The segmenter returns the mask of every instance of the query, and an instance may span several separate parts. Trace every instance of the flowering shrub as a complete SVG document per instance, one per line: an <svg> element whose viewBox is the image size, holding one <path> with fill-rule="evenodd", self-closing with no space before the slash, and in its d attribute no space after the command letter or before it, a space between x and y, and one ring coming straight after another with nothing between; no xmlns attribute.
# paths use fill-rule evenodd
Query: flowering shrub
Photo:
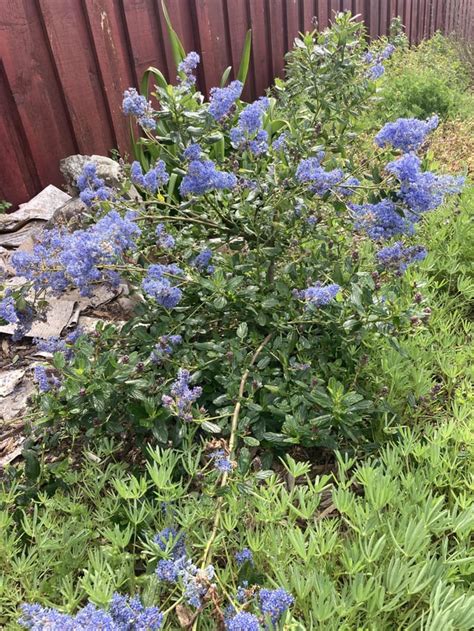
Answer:
<svg viewBox="0 0 474 631"><path fill-rule="evenodd" d="M341 14L330 31L306 35L289 55L287 80L276 84L274 95L244 106L239 100L242 85L237 81L212 91L209 103L194 88L198 55L191 53L179 63L177 86L157 86L158 111L132 88L124 94L123 110L142 126L152 164L132 163L129 176L143 194L140 202L125 201L120 191L106 189L90 164L77 182L96 216L96 223L71 233L64 230L46 231L32 253L18 252L11 262L28 283L0 301L1 318L25 331L46 290L61 293L72 286L86 296L95 284L126 282L141 298L136 316L117 332L110 326L79 340L70 359L58 352L53 363L62 376L55 382L41 366L38 370L44 424L64 421L68 430L85 431L87 436L126 432L140 438L152 436L162 444L180 445L187 430L239 436L248 446L301 446L350 449L378 440L385 412L379 408L371 383L360 370L383 336L395 337L408 330L419 306L406 308L397 302L406 266L424 258L422 245L402 243L401 238L413 235L422 214L439 206L447 195L459 191L462 180L425 171L416 153L437 120L400 119L383 127L374 139L381 149L366 163L357 159L353 121L366 106L374 89L359 23ZM379 251L368 260L362 253L367 237ZM394 52L387 46L376 57L380 62ZM404 154L394 161L391 148Z"/></svg>

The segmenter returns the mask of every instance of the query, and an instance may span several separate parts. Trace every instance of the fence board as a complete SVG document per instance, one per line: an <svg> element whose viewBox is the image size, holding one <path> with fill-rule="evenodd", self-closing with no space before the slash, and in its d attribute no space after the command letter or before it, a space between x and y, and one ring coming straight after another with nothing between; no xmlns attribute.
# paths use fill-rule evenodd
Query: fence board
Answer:
<svg viewBox="0 0 474 631"><path fill-rule="evenodd" d="M0 56L3 62L18 116L27 139L38 177L40 187L51 183L58 184L62 180L58 168L59 159L75 152L77 147L61 92L61 87L56 76L36 5L30 2L2 2L1 19ZM2 190L6 186L3 182L9 182L14 176L7 167L1 174L2 182ZM10 167L16 171L19 165ZM18 168L23 169L25 164L20 164Z"/></svg>
<svg viewBox="0 0 474 631"><path fill-rule="evenodd" d="M122 91L131 84L137 86L145 69L152 65L161 69L169 81L175 81L176 71L160 0L3 0L0 4L0 131L0 196L7 196L16 204L26 200L42 186L62 183L57 166L60 158L78 151L86 153L106 153L114 147L126 152L128 145L128 124L121 114ZM473 0L166 0L171 20L187 51L196 50L203 58L198 73L198 87L205 93L220 81L223 70L229 65L233 66L233 78L237 71L247 29L252 27L253 43L250 70L243 98L250 100L262 94L274 76L282 74L284 54L300 31L312 29L311 18L317 16L320 29L324 29L337 11L350 9L364 20L371 38L385 33L391 18L400 14L411 42L415 42L439 29L448 34L454 30L472 38L474 4Z"/></svg>

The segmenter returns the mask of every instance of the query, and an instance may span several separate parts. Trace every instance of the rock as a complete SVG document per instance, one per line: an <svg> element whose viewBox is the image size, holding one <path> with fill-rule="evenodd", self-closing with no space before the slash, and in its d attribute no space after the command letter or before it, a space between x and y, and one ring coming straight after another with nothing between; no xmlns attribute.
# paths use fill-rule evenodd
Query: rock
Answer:
<svg viewBox="0 0 474 631"><path fill-rule="evenodd" d="M79 197L72 197L65 204L58 208L46 226L48 228L63 226L73 229L78 229L84 226L84 214L88 212L87 206L83 203Z"/></svg>
<svg viewBox="0 0 474 631"><path fill-rule="evenodd" d="M60 170L66 181L67 187L72 195L78 195L79 191L76 185L77 178L80 176L86 164L93 161L97 167L97 175L104 180L107 186L115 188L119 187L123 177L122 169L119 163L107 157L103 156L92 155L92 156L76 154L60 160Z"/></svg>
<svg viewBox="0 0 474 631"><path fill-rule="evenodd" d="M15 213L0 215L0 233L4 233L15 232L32 220L41 220L46 222L52 218L56 210L72 198L69 195L53 185L49 185L28 202L21 204L19 208Z"/></svg>
<svg viewBox="0 0 474 631"><path fill-rule="evenodd" d="M94 155L90 156L86 155L77 154L67 157L60 161L60 170L66 181L67 189L73 196L77 196L79 191L76 185L77 178L81 175L85 165L89 162L94 162L97 167L97 175L104 180L106 185L112 188L120 188L124 175L123 167L117 162L105 156ZM130 199L140 200L141 198L136 188L132 185L126 196Z"/></svg>

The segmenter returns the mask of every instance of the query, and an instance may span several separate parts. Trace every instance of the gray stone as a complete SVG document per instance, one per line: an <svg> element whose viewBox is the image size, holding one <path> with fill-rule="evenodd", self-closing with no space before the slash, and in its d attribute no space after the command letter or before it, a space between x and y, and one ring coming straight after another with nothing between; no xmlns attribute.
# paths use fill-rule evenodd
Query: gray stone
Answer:
<svg viewBox="0 0 474 631"><path fill-rule="evenodd" d="M47 224L47 228L62 226L75 230L85 226L84 216L89 210L79 197L74 197L69 199L65 204L58 208L51 219Z"/></svg>
<svg viewBox="0 0 474 631"><path fill-rule="evenodd" d="M89 162L93 162L96 164L98 177L102 178L107 186L119 189L124 178L124 171L121 164L105 156L93 155L92 156L76 154L68 157L60 161L60 170L66 181L67 189L73 196L77 196L79 191L76 185L77 178L81 175L85 165ZM141 198L136 188L132 185L127 194L128 198L134 200L140 200Z"/></svg>

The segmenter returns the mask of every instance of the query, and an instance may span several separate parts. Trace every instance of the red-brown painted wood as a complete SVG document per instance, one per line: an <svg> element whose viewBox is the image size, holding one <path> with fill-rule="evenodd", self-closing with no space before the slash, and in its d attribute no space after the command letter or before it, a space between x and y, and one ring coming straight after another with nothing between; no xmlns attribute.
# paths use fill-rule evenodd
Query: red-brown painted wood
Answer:
<svg viewBox="0 0 474 631"><path fill-rule="evenodd" d="M287 38L287 50L292 48L294 39L298 36L300 30L299 25L299 0L286 0L285 4L286 12Z"/></svg>
<svg viewBox="0 0 474 631"><path fill-rule="evenodd" d="M36 4L28 0L1 3L1 24L0 53L19 119L27 139L38 177L40 187L51 183L60 184L62 180L58 168L59 159L75 152L77 148L65 105L47 44ZM2 183L10 178L9 172L1 172ZM12 169L19 169L16 164Z"/></svg>
<svg viewBox="0 0 474 631"><path fill-rule="evenodd" d="M129 148L129 123L121 109L121 102L124 90L134 84L134 77L127 48L123 44L126 40L120 5L112 0L84 0L84 6L87 16L90 33L94 43L99 73L105 96L113 133L115 146L123 153Z"/></svg>
<svg viewBox="0 0 474 631"><path fill-rule="evenodd" d="M2 176L0 183L0 201L7 200L15 206L33 196L40 186L39 179L31 155L28 142L21 123L16 106L3 65L0 60L0 172Z"/></svg>
<svg viewBox="0 0 474 631"><path fill-rule="evenodd" d="M204 74L204 81L203 90L207 97L211 87L218 86L223 72L229 64L229 49L227 44L225 14L223 7L223 3L216 0L196 0L195 5L196 25L197 25L200 48L201 62L201 67ZM265 76L264 81L268 78Z"/></svg>
<svg viewBox="0 0 474 631"><path fill-rule="evenodd" d="M250 20L250 16L246 0L234 0L226 4L228 25L230 34L230 50L231 58L229 64L233 66L233 77L237 75L240 64L245 41L246 34L249 28ZM243 98L247 100L253 99L256 95L254 76L251 67L243 93ZM252 40L256 36L255 32L252 32Z"/></svg>
<svg viewBox="0 0 474 631"><path fill-rule="evenodd" d="M257 95L263 94L264 90L272 82L271 71L271 58L270 60L271 48L269 45L270 27L268 20L267 8L266 3L262 0L249 0L250 18L253 32L255 35L252 40L252 68L255 75L255 87Z"/></svg>
<svg viewBox="0 0 474 631"><path fill-rule="evenodd" d="M105 98L103 82L97 67L97 59L82 6L76 3L65 3L61 0L39 0L38 4L42 13L48 40L54 59L80 153L87 153L87 147L96 146L99 152L106 155L114 146L115 140L111 127L111 122ZM99 119L102 123L100 127L97 123Z"/></svg>
<svg viewBox="0 0 474 631"><path fill-rule="evenodd" d="M285 0L267 0L268 14L271 27L272 76L283 77L284 61L284 56L287 51L286 44L284 14L284 4Z"/></svg>
<svg viewBox="0 0 474 631"><path fill-rule="evenodd" d="M329 21L329 17L328 4L327 0L315 0L315 6L316 14L318 21L320 31L324 29L328 26Z"/></svg>

